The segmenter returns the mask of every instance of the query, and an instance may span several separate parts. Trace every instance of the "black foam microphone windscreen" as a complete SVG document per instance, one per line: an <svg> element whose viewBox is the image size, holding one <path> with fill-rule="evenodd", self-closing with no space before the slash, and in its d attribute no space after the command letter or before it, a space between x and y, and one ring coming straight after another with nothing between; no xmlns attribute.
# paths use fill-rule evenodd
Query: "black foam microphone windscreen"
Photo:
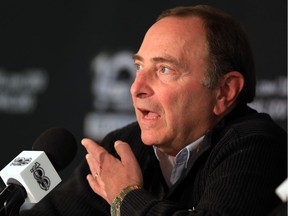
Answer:
<svg viewBox="0 0 288 216"><path fill-rule="evenodd" d="M35 141L32 146L32 150L44 151L53 165L56 170L59 171L65 168L72 160L75 156L77 151L77 143L74 136L67 130L63 128L59 127L53 127L43 132Z"/></svg>

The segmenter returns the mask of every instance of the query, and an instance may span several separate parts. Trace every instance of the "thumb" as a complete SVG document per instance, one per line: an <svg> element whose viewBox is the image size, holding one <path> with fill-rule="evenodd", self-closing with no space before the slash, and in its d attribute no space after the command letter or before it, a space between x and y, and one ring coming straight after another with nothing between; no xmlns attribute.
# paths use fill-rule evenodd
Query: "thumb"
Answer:
<svg viewBox="0 0 288 216"><path fill-rule="evenodd" d="M114 143L114 145L115 149L119 156L120 156L122 164L125 166L129 164L132 164L137 161L135 156L130 146L130 145L125 142L118 140Z"/></svg>
<svg viewBox="0 0 288 216"><path fill-rule="evenodd" d="M123 166L128 172L129 177L130 175L130 181L131 179L133 180L132 184L143 186L143 178L142 174L141 169L135 156L129 144L118 140L118 141L115 142L114 146L116 151L120 157L121 158L121 162Z"/></svg>

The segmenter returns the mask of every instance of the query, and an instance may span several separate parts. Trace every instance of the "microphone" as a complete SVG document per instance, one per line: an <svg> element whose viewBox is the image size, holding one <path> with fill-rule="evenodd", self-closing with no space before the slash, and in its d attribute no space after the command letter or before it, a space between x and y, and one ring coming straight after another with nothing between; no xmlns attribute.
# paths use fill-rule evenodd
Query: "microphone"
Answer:
<svg viewBox="0 0 288 216"><path fill-rule="evenodd" d="M18 202L14 196L23 197L27 203L37 203L60 183L61 179L57 172L66 167L72 160L75 156L77 151L77 144L73 135L64 128L55 127L47 130L40 135L35 141L32 146L32 151L23 151L5 167L0 171L0 175L7 187L0 193L0 209L2 205L6 205L8 198L12 202ZM20 206L23 204L24 200L23 200Z"/></svg>

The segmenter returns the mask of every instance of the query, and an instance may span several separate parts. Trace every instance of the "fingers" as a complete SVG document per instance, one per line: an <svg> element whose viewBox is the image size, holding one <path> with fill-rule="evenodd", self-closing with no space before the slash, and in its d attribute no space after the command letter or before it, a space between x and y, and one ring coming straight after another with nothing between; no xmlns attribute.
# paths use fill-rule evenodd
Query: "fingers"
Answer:
<svg viewBox="0 0 288 216"><path fill-rule="evenodd" d="M86 153L86 159L88 164L93 178L96 180L101 174L102 169L101 164L101 154L102 156L105 152L106 154L106 150L97 144L93 141L85 138L81 141L88 153L87 155Z"/></svg>
<svg viewBox="0 0 288 216"><path fill-rule="evenodd" d="M88 157L90 162L93 164L94 164L98 165L101 170L101 166L103 159L104 155L109 153L105 150L105 149L96 143L92 140L91 139L84 138L81 142L86 149L88 154L87 153L86 158ZM98 172L100 172L100 170L95 170Z"/></svg>
<svg viewBox="0 0 288 216"><path fill-rule="evenodd" d="M85 138L81 141L88 153L86 156L86 158L90 167L91 173L95 176L96 173L100 174L102 167L104 159L107 155L109 155L116 159L111 155L102 147L90 139ZM116 151L120 157L121 159L121 163L125 166L130 166L128 165L133 164L137 161L135 156L130 146L125 142L119 140L115 142L114 146Z"/></svg>
<svg viewBox="0 0 288 216"><path fill-rule="evenodd" d="M92 190L103 198L109 203L111 204L115 198L120 192L124 188L130 185L143 185L143 179L141 169L132 150L128 144L124 142L120 141L115 141L114 146L116 151L120 157L120 160L108 152L102 147L93 141L85 138L82 141L83 146L86 148L87 152L86 158L91 174L87 175L87 179Z"/></svg>
<svg viewBox="0 0 288 216"><path fill-rule="evenodd" d="M107 194L105 190L103 190L104 186L103 181L102 183L101 179L98 180L93 177L92 174L88 174L90 175L87 175L87 179L89 184L93 191L101 196L107 201L108 201L107 196Z"/></svg>
<svg viewBox="0 0 288 216"><path fill-rule="evenodd" d="M86 149L88 153L93 154L91 155L98 154L96 155L106 152L106 150L102 147L96 143L92 140L87 138L83 138L85 139L82 139L81 143L83 144Z"/></svg>
<svg viewBox="0 0 288 216"><path fill-rule="evenodd" d="M119 140L115 142L114 147L119 156L120 156L122 164L125 166L131 164L131 161L136 161L135 155L134 154L131 149L130 145L129 145L125 142Z"/></svg>
<svg viewBox="0 0 288 216"><path fill-rule="evenodd" d="M127 175L131 180L135 180L135 183L138 185L142 186L143 182L143 179L141 169L135 156L129 144L126 143L121 141L116 141L114 146L116 151L120 157L121 158L121 162L126 169L129 170L130 174L127 173Z"/></svg>
<svg viewBox="0 0 288 216"><path fill-rule="evenodd" d="M86 159L90 169L92 175L95 179L99 177L101 174L102 169L100 161L95 157L93 155L89 154L87 154L86 157Z"/></svg>
<svg viewBox="0 0 288 216"><path fill-rule="evenodd" d="M81 142L86 149L87 151L86 158L91 174L88 174L87 177L86 177L90 186L94 192L100 195L105 199L106 197L106 192L102 190L103 186L103 182L101 178L102 171L101 162L102 164L101 158L103 154L107 153L107 151L96 143L90 139L84 138Z"/></svg>
<svg viewBox="0 0 288 216"><path fill-rule="evenodd" d="M91 175L93 174L89 174L88 176L87 174L87 179L89 183L90 186L94 192L98 193L98 191L99 185L97 184L99 184L97 180L98 179L96 179Z"/></svg>

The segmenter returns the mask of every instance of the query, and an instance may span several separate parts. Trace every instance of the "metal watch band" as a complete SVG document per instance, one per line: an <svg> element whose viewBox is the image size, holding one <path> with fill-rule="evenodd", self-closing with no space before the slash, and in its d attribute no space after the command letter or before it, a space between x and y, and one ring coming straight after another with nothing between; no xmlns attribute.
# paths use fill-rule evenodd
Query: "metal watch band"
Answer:
<svg viewBox="0 0 288 216"><path fill-rule="evenodd" d="M111 210L111 216L120 216L120 207L125 196L131 191L136 189L140 189L141 187L137 185L133 185L135 186L129 186L123 189L117 197L116 197L111 205L110 212Z"/></svg>

